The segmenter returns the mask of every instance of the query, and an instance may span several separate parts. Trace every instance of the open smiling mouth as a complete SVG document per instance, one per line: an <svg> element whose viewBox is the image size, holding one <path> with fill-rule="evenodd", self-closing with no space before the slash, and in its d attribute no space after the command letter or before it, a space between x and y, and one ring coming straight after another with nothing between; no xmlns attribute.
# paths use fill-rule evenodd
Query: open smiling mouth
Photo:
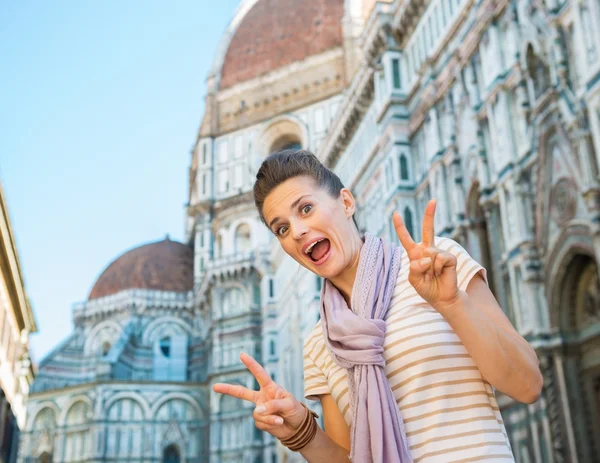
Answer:
<svg viewBox="0 0 600 463"><path fill-rule="evenodd" d="M319 265L325 262L325 260L330 256L331 245L328 239L325 238L316 242L312 246L308 248L306 253L311 260L314 264Z"/></svg>

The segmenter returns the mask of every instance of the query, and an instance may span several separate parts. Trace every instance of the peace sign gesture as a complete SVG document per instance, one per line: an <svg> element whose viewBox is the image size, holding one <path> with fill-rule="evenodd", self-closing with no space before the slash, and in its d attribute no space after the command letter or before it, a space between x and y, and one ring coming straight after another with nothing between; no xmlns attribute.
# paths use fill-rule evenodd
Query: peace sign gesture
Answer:
<svg viewBox="0 0 600 463"><path fill-rule="evenodd" d="M425 209L422 227L422 242L417 244L412 238L398 212L393 213L393 222L398 237L410 260L410 268L408 280L422 298L440 312L455 303L459 296L459 292L457 284L457 260L454 255L435 247L434 238L434 221L436 206L436 199L431 199Z"/></svg>
<svg viewBox="0 0 600 463"><path fill-rule="evenodd" d="M306 410L291 394L275 383L261 365L248 354L242 353L239 358L249 370L257 381L260 387L260 391L253 391L242 386L219 383L213 385L213 390L218 393L225 394L251 402L256 405L253 415L257 428L270 433L275 437L281 440L287 439L294 435L297 429L302 423L306 414Z"/></svg>

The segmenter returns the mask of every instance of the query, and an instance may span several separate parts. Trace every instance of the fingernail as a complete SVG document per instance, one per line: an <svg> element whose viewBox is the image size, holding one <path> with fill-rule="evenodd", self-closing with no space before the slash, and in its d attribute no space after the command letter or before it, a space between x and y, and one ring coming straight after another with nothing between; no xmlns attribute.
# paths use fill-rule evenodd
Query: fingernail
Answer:
<svg viewBox="0 0 600 463"><path fill-rule="evenodd" d="M275 419L275 424L280 425L284 424L283 423L283 419L279 417Z"/></svg>
<svg viewBox="0 0 600 463"><path fill-rule="evenodd" d="M266 407L263 405L259 405L261 406L256 407L255 411L260 414L265 413L266 411Z"/></svg>

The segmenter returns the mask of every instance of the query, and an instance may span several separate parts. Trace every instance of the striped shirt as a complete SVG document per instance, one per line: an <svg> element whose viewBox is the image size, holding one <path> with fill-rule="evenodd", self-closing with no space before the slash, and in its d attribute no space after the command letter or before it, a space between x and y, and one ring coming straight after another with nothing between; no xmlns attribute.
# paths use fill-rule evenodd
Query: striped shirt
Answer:
<svg viewBox="0 0 600 463"><path fill-rule="evenodd" d="M419 296L408 281L409 259L403 250L402 261L390 307L386 319L387 328L384 343L385 371L405 425L408 443L415 463L438 463L491 461L498 462L514 462L507 435L492 387L486 382L458 336L442 316ZM322 326L320 321L304 343L305 398L316 401L321 394L331 394L349 426L351 422L346 370L337 366L330 357L323 338ZM458 289L465 291L472 278L479 273L486 279L485 270L455 241L445 238L436 238L436 247L454 254L457 260Z"/></svg>

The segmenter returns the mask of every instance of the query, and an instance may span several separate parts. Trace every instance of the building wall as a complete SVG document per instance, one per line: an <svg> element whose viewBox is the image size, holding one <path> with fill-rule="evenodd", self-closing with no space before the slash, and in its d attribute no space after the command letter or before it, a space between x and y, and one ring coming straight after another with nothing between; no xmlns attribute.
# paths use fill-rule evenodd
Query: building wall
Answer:
<svg viewBox="0 0 600 463"><path fill-rule="evenodd" d="M358 199L357 221L361 230L395 239L390 214L398 209L418 240L424 207L431 197L440 199L435 225L437 233L457 239L487 270L489 283L508 318L537 350L546 384L542 398L534 405L523 405L498 394L517 461L594 461L598 456L600 396L600 336L598 266L600 258L600 209L598 175L600 132L599 33L592 25L600 18L598 1L556 2L437 0L427 3L414 0L400 8L400 2L374 4L348 2L346 18L354 18L355 29L360 24L360 40L346 40L344 53L350 63L346 90L337 97L322 138L314 135L314 120L300 118L302 110L271 112L272 119L286 120L278 132L312 150L341 177ZM315 277L284 255L275 243L255 218L253 231L264 237L254 243L267 256L255 274L263 289L261 361L277 380L298 397L302 396L302 341L318 319L318 284ZM225 203L204 213L205 227L217 228L230 211L255 217L250 195L229 208ZM246 183L249 188L260 161L268 152L254 144L248 151L253 169ZM257 140L268 139L269 120L243 129ZM294 461L299 458L274 445L281 461ZM209 140L217 146L229 136L215 132ZM265 458L270 457L273 440L265 436ZM361 11L371 11L367 18L360 20ZM361 45L348 51L348 43ZM308 127L309 140L302 138Z"/></svg>
<svg viewBox="0 0 600 463"><path fill-rule="evenodd" d="M15 461L18 450L19 434L25 424L26 416L26 403L30 386L34 377L34 370L29 355L29 335L37 331L37 327L24 285L14 236L12 232L7 206L1 184L0 187L0 389L0 461Z"/></svg>

